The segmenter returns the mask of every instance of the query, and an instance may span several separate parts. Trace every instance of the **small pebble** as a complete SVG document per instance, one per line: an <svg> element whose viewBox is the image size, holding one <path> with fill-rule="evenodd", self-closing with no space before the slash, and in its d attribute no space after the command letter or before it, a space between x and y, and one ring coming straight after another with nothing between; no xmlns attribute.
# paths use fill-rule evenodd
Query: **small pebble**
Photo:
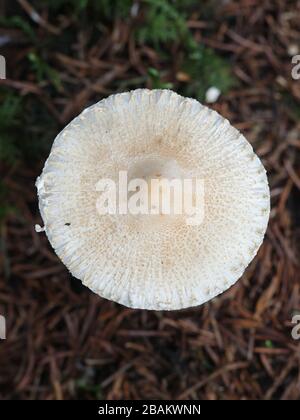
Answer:
<svg viewBox="0 0 300 420"><path fill-rule="evenodd" d="M215 103L218 99L221 94L221 92L218 88L214 87L211 87L207 90L206 95L206 102L209 103Z"/></svg>

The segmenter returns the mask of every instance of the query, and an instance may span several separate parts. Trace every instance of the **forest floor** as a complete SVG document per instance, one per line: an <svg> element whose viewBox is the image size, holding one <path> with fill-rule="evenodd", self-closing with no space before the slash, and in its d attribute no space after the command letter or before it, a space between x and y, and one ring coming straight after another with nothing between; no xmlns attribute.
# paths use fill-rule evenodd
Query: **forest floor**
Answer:
<svg viewBox="0 0 300 420"><path fill-rule="evenodd" d="M187 0L180 1L142 0L138 1L48 0L43 1L23 0L12 2L0 0L0 53L7 61L7 79L0 81L0 230L0 312L7 320L7 339L0 342L0 397L4 399L300 399L300 341L292 338L293 316L300 312L300 81L292 78L292 56L300 54L300 2L280 0L203 1ZM218 87L222 93L212 107L225 117L247 137L268 171L272 205L270 221L263 245L241 280L227 292L201 307L175 312L153 312L128 309L96 296L70 275L54 253L45 236L35 234L34 225L41 222L34 185L56 134L85 107L112 93L143 87L172 89L205 102L205 93L210 86Z"/></svg>

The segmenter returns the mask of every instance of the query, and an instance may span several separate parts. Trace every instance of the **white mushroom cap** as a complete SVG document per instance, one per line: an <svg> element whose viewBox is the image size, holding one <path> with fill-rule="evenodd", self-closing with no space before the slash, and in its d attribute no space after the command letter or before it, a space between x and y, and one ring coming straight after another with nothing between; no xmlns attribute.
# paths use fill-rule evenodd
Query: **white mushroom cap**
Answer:
<svg viewBox="0 0 300 420"><path fill-rule="evenodd" d="M120 303L129 307L162 310L180 309L202 304L227 289L237 281L256 254L263 240L269 217L270 198L266 172L262 164L245 138L221 116L193 99L182 97L172 91L139 89L131 92L114 95L86 109L65 128L56 138L42 174L37 181L40 210L49 240L58 255L73 275L100 296ZM99 215L95 206L100 194L95 187L100 178L117 179L119 170L142 176L159 168L168 176L192 176L205 180L204 221L198 225L187 225L182 216L122 215Z"/></svg>

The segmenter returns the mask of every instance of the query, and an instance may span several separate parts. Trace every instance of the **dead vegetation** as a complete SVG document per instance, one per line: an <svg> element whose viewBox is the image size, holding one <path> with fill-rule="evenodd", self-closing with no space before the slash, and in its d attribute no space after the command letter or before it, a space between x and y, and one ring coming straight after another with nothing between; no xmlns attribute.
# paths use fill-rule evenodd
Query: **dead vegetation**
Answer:
<svg viewBox="0 0 300 420"><path fill-rule="evenodd" d="M185 20L190 37L175 16L175 34L169 39L150 39L145 11L151 1L127 2L130 7L124 16L108 9L102 19L91 22L92 1L77 2L90 8L77 12L70 1L57 0L57 10L50 9L49 3L20 0L14 9L10 2L0 1L4 18L0 22L1 54L6 57L8 79L0 82L1 200L0 313L7 318L7 340L0 342L0 396L6 399L300 399L300 342L291 337L293 315L300 312L299 252L300 248L300 82L291 78L291 55L300 45L300 2L280 0L247 0L219 2L216 8L208 0L204 9L187 0ZM169 87L200 98L199 76L210 72L226 82L220 88L224 93L214 107L246 135L268 170L272 199L271 219L264 243L244 277L229 291L202 307L178 312L151 312L130 310L97 297L70 276L54 254L45 237L34 232L34 223L40 223L34 184L52 140L59 129L86 106L111 93L138 87ZM200 47L198 59L189 56L191 38ZM206 87L215 80L205 78L200 81ZM233 73L229 77L227 64Z"/></svg>

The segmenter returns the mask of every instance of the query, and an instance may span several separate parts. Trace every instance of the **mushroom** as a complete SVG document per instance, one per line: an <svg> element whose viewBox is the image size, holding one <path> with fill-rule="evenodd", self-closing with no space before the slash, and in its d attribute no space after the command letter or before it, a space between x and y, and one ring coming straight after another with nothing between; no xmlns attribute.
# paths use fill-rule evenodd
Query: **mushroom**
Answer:
<svg viewBox="0 0 300 420"><path fill-rule="evenodd" d="M113 95L86 109L57 135L41 176L37 180L39 206L46 234L54 250L72 274L98 295L129 307L157 310L174 310L200 305L226 290L237 281L256 254L263 240L268 222L270 207L270 197L266 171L245 137L223 117L193 99L183 97L169 90L138 89L130 92ZM113 214L99 215L96 204L100 194L96 186L100 179L109 178L117 183L120 171L126 171L129 179L140 178L148 184L150 179L162 177L169 179L198 178L204 181L203 221L195 225L188 225L184 214Z"/></svg>

